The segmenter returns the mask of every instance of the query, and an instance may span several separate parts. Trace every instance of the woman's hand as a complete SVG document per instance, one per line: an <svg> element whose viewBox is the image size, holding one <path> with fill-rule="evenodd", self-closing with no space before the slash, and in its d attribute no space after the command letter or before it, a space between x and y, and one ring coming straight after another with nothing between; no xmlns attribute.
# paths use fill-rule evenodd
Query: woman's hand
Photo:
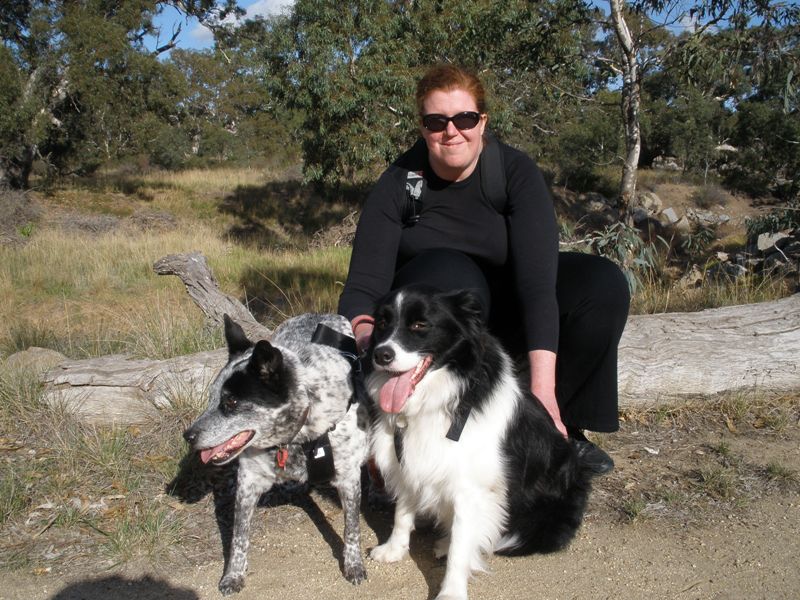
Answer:
<svg viewBox="0 0 800 600"><path fill-rule="evenodd" d="M552 418L557 429L564 437L568 437L566 428L561 418L560 411L556 398L555 387L556 354L546 350L534 350L529 352L529 357L531 376L531 392L542 404Z"/></svg>
<svg viewBox="0 0 800 600"><path fill-rule="evenodd" d="M370 343L372 334L374 327L374 320L371 316L365 315L359 315L352 320L351 324L356 343L357 349L360 355L367 349Z"/></svg>

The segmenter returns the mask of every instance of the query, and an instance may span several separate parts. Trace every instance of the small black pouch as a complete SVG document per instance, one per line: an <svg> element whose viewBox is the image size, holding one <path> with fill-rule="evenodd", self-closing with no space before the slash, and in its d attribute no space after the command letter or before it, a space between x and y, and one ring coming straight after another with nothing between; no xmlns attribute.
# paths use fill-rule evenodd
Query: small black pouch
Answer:
<svg viewBox="0 0 800 600"><path fill-rule="evenodd" d="M316 484L327 483L333 479L335 471L333 455L328 434L326 433L322 437L303 444L303 448L306 458L308 477L308 483L312 485Z"/></svg>

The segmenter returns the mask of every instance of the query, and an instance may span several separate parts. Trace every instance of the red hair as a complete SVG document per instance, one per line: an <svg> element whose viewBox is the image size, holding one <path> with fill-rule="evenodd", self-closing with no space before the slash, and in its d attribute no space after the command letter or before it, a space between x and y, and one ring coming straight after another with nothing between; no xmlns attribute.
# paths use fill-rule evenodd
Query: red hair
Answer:
<svg viewBox="0 0 800 600"><path fill-rule="evenodd" d="M440 64L430 68L420 80L417 85L416 96L417 110L422 117L424 106L424 102L433 91L448 91L459 89L468 92L474 99L479 112L483 114L487 112L486 96L484 86L478 77L472 72L460 67L450 64Z"/></svg>

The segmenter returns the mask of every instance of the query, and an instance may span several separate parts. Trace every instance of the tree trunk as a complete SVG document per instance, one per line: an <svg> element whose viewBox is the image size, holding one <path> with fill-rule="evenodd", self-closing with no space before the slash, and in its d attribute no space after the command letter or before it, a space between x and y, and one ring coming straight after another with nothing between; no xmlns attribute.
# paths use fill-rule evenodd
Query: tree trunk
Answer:
<svg viewBox="0 0 800 600"><path fill-rule="evenodd" d="M26 190L29 186L29 181L33 166L35 149L27 147L17 156L12 158L0 157L0 189Z"/></svg>
<svg viewBox="0 0 800 600"><path fill-rule="evenodd" d="M620 405L624 407L676 401L728 392L757 389L767 392L800 391L800 293L775 302L729 307L690 313L632 316L622 337L619 349ZM90 421L98 423L129 423L145 419L163 407L185 402L202 403L206 387L228 356L225 349L166 360L152 361L113 356L77 361L65 361L44 375L47 401L64 403ZM270 330L257 323L242 304L219 290L203 256L196 254L168 256L156 262L155 269L159 274L174 274L181 278L192 298L210 319L219 324L225 312L243 326L251 339L269 338Z"/></svg>
<svg viewBox="0 0 800 600"><path fill-rule="evenodd" d="M623 215L626 223L632 225L631 207L635 198L636 190L638 164L641 151L640 115L641 94L639 76L638 54L639 50L631 34L624 17L625 2L621 0L609 0L612 23L624 57L621 62L623 82L621 93L622 97L621 107L625 136L625 153L620 191Z"/></svg>
<svg viewBox="0 0 800 600"><path fill-rule="evenodd" d="M212 322L221 326L225 314L241 325L250 340L269 339L273 332L259 323L239 300L225 294L220 289L203 254L196 252L187 254L168 255L156 261L153 267L155 272L160 275L177 275L184 284L190 297Z"/></svg>

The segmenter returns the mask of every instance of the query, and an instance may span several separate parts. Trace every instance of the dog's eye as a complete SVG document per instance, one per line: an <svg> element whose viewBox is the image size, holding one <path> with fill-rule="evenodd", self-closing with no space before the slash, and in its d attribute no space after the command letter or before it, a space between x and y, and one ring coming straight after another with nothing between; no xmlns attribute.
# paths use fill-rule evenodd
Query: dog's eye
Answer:
<svg viewBox="0 0 800 600"><path fill-rule="evenodd" d="M428 322L422 321L416 321L411 324L410 329L413 331L423 331L427 330L430 326Z"/></svg>
<svg viewBox="0 0 800 600"><path fill-rule="evenodd" d="M237 399L231 394L223 394L220 401L221 407L226 411L230 411L235 408L237 403Z"/></svg>

